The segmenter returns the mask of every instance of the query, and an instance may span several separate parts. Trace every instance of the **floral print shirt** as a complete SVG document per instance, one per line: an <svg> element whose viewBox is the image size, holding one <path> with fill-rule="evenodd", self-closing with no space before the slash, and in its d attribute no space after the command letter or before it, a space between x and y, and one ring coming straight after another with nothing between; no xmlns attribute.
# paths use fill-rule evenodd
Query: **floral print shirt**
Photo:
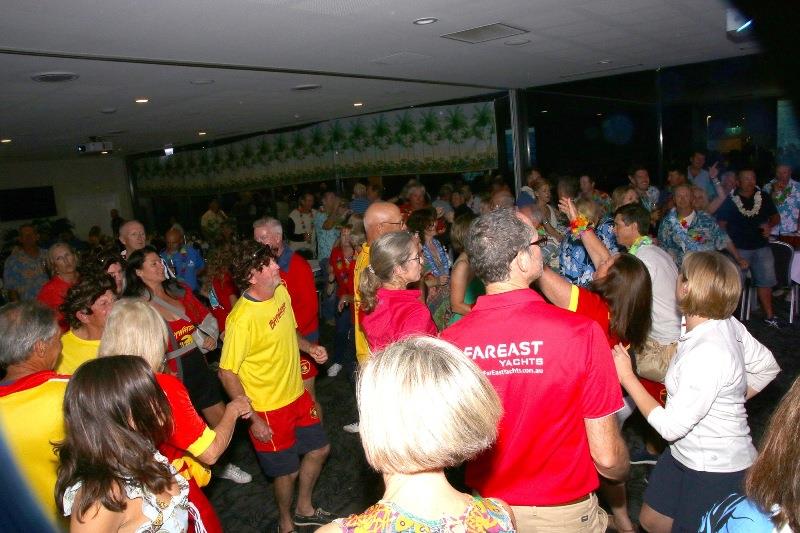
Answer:
<svg viewBox="0 0 800 533"><path fill-rule="evenodd" d="M712 216L702 211L695 211L684 219L677 214L677 210L673 207L664 218L660 226L658 236L660 247L667 251L675 260L679 267L686 253L694 251L711 251L724 249L730 240L727 234Z"/></svg>
<svg viewBox="0 0 800 533"><path fill-rule="evenodd" d="M800 217L800 183L794 180L790 179L788 185L784 189L779 192L775 190L776 180L775 178L765 185L763 190L771 197L780 215L780 224L773 229L773 233L784 234L798 232L798 221Z"/></svg>
<svg viewBox="0 0 800 533"><path fill-rule="evenodd" d="M584 246L579 237L575 237L568 231L560 243L559 258L559 273L573 284L584 287L592 281L595 268ZM617 252L618 248L615 236L613 232L613 218L609 215L604 217L595 229L595 233L612 254Z"/></svg>
<svg viewBox="0 0 800 533"><path fill-rule="evenodd" d="M334 521L342 532L355 533L393 533L397 532L418 533L502 533L515 531L512 521L504 505L499 500L491 499L473 498L465 512L460 517L446 517L433 521L424 519L407 512L391 502L382 500L369 508L363 513Z"/></svg>
<svg viewBox="0 0 800 533"><path fill-rule="evenodd" d="M34 300L41 289L48 281L48 277L45 271L45 264L47 251L40 248L38 257L32 258L20 248L16 247L6 260L3 273L3 279L6 290L13 290L17 292L21 301Z"/></svg>

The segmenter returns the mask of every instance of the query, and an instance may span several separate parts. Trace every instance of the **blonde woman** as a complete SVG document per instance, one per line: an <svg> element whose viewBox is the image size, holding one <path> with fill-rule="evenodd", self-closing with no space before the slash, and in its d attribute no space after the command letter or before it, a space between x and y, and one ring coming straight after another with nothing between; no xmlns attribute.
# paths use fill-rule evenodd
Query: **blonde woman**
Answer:
<svg viewBox="0 0 800 533"><path fill-rule="evenodd" d="M69 328L69 323L59 308L64 302L68 289L76 283L79 277L77 268L78 260L71 246L65 243L56 243L49 248L47 254L47 268L52 277L42 287L35 298L52 309L57 313L58 322L62 332L66 332Z"/></svg>
<svg viewBox="0 0 800 533"><path fill-rule="evenodd" d="M427 306L422 302L419 290L405 288L421 278L423 258L418 240L408 231L388 233L379 238L370 248L370 264L361 275L358 288L361 299L360 308L365 314L361 321L371 352L379 351L389 344L412 334L422 334L437 335L437 330Z"/></svg>
<svg viewBox="0 0 800 533"><path fill-rule="evenodd" d="M383 475L386 489L382 499L363 513L338 520L317 530L324 533L367 531L436 531L501 533L515 530L513 514L505 502L490 498L486 499L459 492L448 483L443 471L470 459L491 445L495 439L502 408L498 396L479 368L454 346L440 339L416 336L393 344L367 361L362 369L357 388L361 436L367 460L371 466ZM414 427L413 431L397 430Z"/></svg>
<svg viewBox="0 0 800 533"><path fill-rule="evenodd" d="M159 450L189 483L189 500L198 508L203 524L208 532L222 532L222 526L211 505L200 488L208 483L211 475L205 465L214 465L230 443L238 417L248 418L252 410L245 398L237 398L226 405L221 421L211 430L192 406L186 387L175 376L164 373L165 351L170 334L164 321L156 310L142 300L127 297L117 302L109 315L98 352L98 357L121 355L133 355L143 358L154 372L158 384L166 396L172 412L173 421L172 432L164 443L159 446Z"/></svg>
<svg viewBox="0 0 800 533"><path fill-rule="evenodd" d="M756 456L747 421L745 402L772 381L780 370L771 352L754 338L733 316L741 291L739 270L733 262L717 252L691 252L684 258L677 281L676 294L679 306L686 319L686 334L680 338L677 353L671 361L665 379L668 400L664 408L647 392L634 372L626 349L620 343L613 350L619 380L647 421L670 445L660 458L649 480L639 521L651 533L675 531L697 531L702 516L711 505L738 489Z"/></svg>

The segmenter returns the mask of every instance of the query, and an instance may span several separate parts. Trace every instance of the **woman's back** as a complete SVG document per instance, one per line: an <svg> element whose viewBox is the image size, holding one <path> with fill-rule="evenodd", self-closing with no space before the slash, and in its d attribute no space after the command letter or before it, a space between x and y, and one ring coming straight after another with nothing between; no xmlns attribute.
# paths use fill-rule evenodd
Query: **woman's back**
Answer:
<svg viewBox="0 0 800 533"><path fill-rule="evenodd" d="M390 501L381 500L361 514L337 520L335 524L343 532L354 533L363 531L392 533L402 531L428 531L432 533L470 533L478 531L492 533L515 532L511 517L504 504L494 499L484 499L465 495L464 512L458 516L446 516L433 520L418 517Z"/></svg>

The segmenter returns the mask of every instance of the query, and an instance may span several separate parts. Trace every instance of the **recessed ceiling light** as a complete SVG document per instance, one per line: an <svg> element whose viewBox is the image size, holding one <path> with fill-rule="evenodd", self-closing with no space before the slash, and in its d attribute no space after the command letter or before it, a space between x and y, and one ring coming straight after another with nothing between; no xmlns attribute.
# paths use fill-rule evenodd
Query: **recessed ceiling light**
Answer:
<svg viewBox="0 0 800 533"><path fill-rule="evenodd" d="M299 114L295 114L292 116L296 119L299 119L300 117L300 115Z"/></svg>
<svg viewBox="0 0 800 533"><path fill-rule="evenodd" d="M548 113L548 110L541 110L541 113Z"/></svg>
<svg viewBox="0 0 800 533"><path fill-rule="evenodd" d="M212 84L216 81L212 79L199 79L195 80L191 80L190 83L194 85L208 85Z"/></svg>
<svg viewBox="0 0 800 533"><path fill-rule="evenodd" d="M301 84L294 86L290 89L293 91L309 91L316 90L321 88L321 84Z"/></svg>
<svg viewBox="0 0 800 533"><path fill-rule="evenodd" d="M101 154L104 155L108 154L110 152L106 151L101 151Z"/></svg>
<svg viewBox="0 0 800 533"><path fill-rule="evenodd" d="M604 65L613 63L612 62L612 60L608 59L605 59L598 61L598 64Z"/></svg>
<svg viewBox="0 0 800 533"><path fill-rule="evenodd" d="M44 72L30 76L33 81L45 83L56 83L73 81L79 78L77 74L70 72Z"/></svg>
<svg viewBox="0 0 800 533"><path fill-rule="evenodd" d="M203 136L207 135L207 132L203 131L199 131L198 134L199 136Z"/></svg>
<svg viewBox="0 0 800 533"><path fill-rule="evenodd" d="M0 143L7 144L12 142L12 139L8 138L3 138L5 139L0 139Z"/></svg>
<svg viewBox="0 0 800 533"><path fill-rule="evenodd" d="M356 102L352 104L354 105L352 106L357 107L362 107L364 105L363 102Z"/></svg>
<svg viewBox="0 0 800 533"><path fill-rule="evenodd" d="M135 103L142 104L148 103L150 99L146 98L139 98L135 100Z"/></svg>
<svg viewBox="0 0 800 533"><path fill-rule="evenodd" d="M108 107L100 109L100 112L104 114L111 114L116 113L117 109L118 108L112 107Z"/></svg>
<svg viewBox="0 0 800 533"><path fill-rule="evenodd" d="M603 113L598 113L595 115L599 117L603 116Z"/></svg>
<svg viewBox="0 0 800 533"><path fill-rule="evenodd" d="M507 46L521 46L527 44L531 42L529 39L517 38L519 39L513 39L503 42Z"/></svg>
<svg viewBox="0 0 800 533"><path fill-rule="evenodd" d="M423 17L425 18L420 18L413 21L413 24L418 25L427 25L432 24L438 22L438 19L433 17Z"/></svg>

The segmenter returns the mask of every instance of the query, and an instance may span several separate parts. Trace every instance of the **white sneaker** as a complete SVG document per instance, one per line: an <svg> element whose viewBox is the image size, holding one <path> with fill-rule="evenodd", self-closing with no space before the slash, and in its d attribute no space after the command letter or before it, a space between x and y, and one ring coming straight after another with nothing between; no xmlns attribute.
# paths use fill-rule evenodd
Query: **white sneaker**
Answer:
<svg viewBox="0 0 800 533"><path fill-rule="evenodd" d="M360 429L359 428L359 424L360 423L357 422L343 426L343 430L346 432L351 433L359 433Z"/></svg>
<svg viewBox="0 0 800 533"><path fill-rule="evenodd" d="M342 365L338 363L334 363L329 367L327 371L327 375L330 377L336 377L342 369Z"/></svg>
<svg viewBox="0 0 800 533"><path fill-rule="evenodd" d="M245 484L252 481L252 476L237 466L229 462L217 475L218 477L230 480L238 484Z"/></svg>

